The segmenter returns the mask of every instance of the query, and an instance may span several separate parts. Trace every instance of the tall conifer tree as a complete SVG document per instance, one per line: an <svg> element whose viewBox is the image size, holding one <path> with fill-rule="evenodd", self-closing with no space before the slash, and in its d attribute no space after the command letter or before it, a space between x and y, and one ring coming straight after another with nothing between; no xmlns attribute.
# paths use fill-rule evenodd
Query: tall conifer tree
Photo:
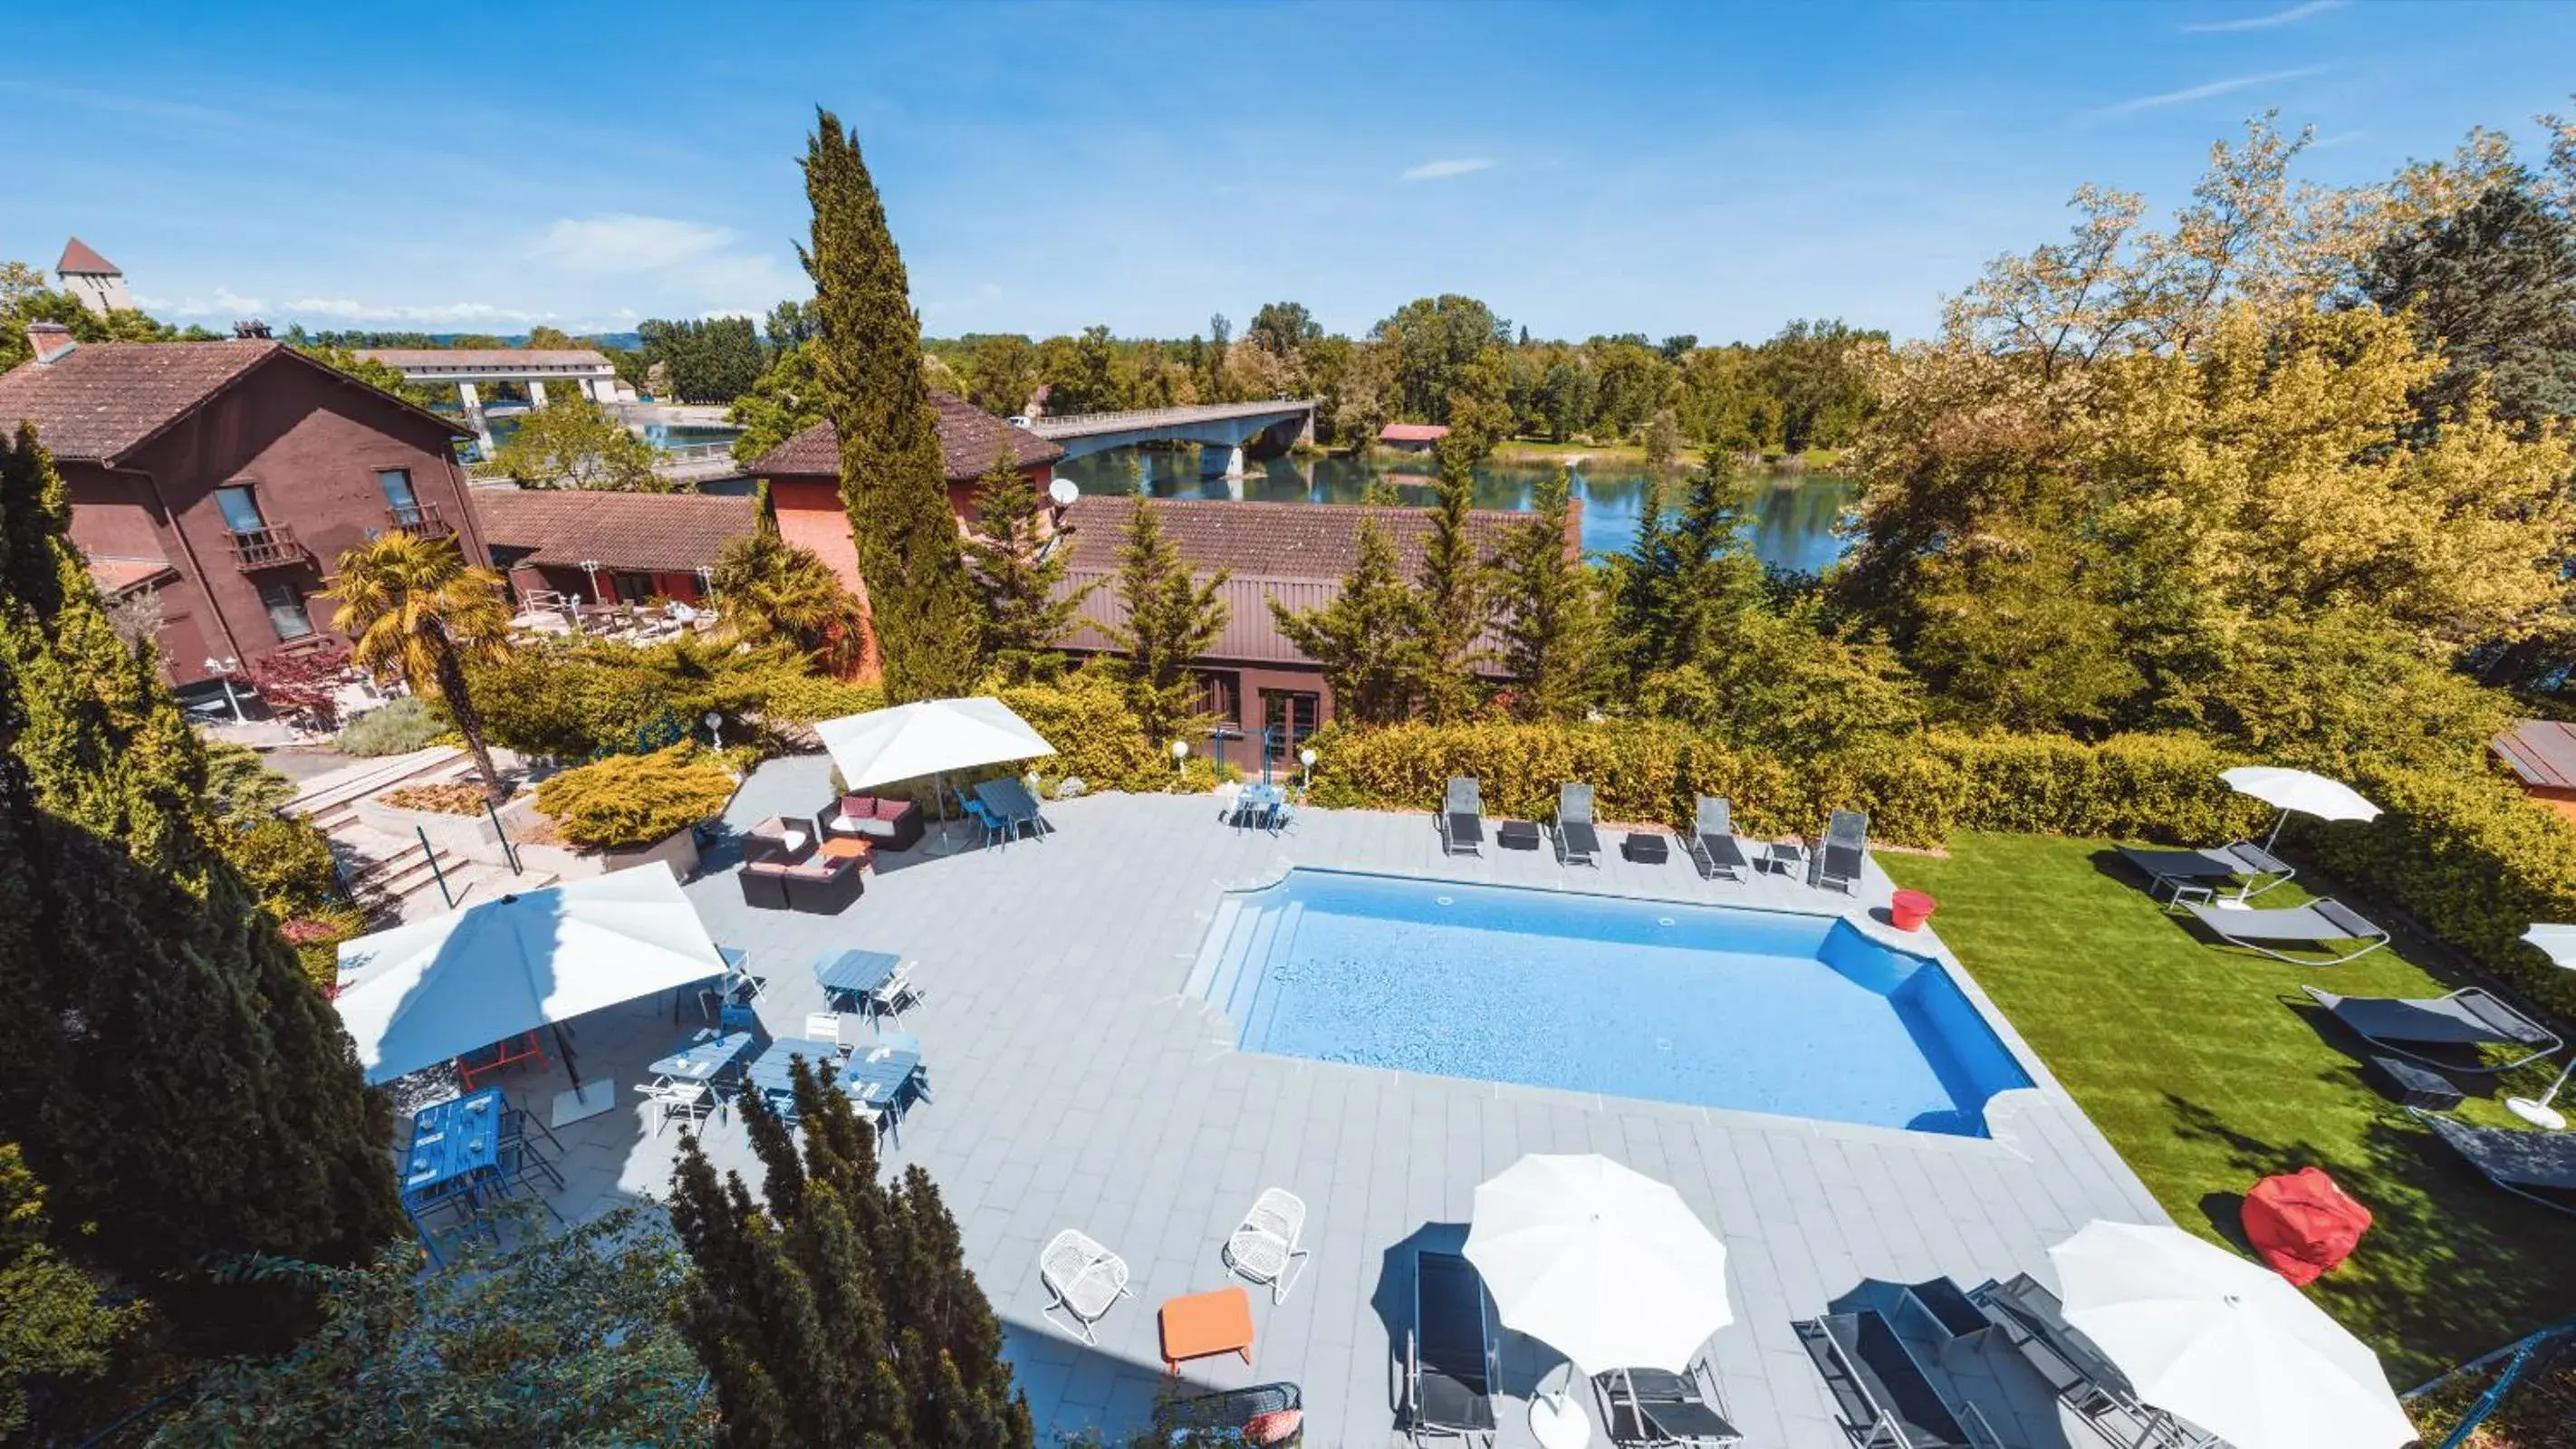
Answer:
<svg viewBox="0 0 2576 1449"><path fill-rule="evenodd" d="M860 1444L912 1449L1029 1449L1035 1437L1026 1404L1001 1356L1001 1327L964 1261L958 1230L926 1173L913 1166L893 1185L879 1184L872 1130L858 1120L827 1067L812 1071L800 1059L792 1073L804 1150L757 1093L743 1098L742 1119L765 1173L757 1201L736 1173L719 1179L693 1137L685 1138L674 1181L672 1223L695 1267L680 1317L713 1382L723 1415L722 1443L735 1449L829 1449Z"/></svg>
<svg viewBox="0 0 2576 1449"><path fill-rule="evenodd" d="M223 1333L227 1349L261 1341L260 1306L211 1283L204 1270L252 1253L351 1266L405 1230L386 1149L391 1125L363 1082L340 1022L218 847L206 792L207 752L158 678L156 652L120 641L71 543L63 488L31 428L0 442L0 1001L0 1131L51 1190L51 1210L63 1251L157 1297L180 1326Z"/></svg>
<svg viewBox="0 0 2576 1449"><path fill-rule="evenodd" d="M1437 498L1417 577L1421 604L1421 696L1426 713L1435 724L1461 721L1474 711L1478 698L1478 642L1491 619L1491 587L1485 561L1479 558L1467 524L1473 501L1472 466L1444 460Z"/></svg>
<svg viewBox="0 0 2576 1449"><path fill-rule="evenodd" d="M1296 612L1273 599L1268 603L1283 635L1322 669L1339 714L1361 724L1393 723L1409 718L1423 685L1427 661L1422 641L1429 629L1422 603L1402 578L1395 545L1373 513L1361 521L1354 564L1333 601L1320 608Z"/></svg>
<svg viewBox="0 0 2576 1449"><path fill-rule="evenodd" d="M1058 645L1075 629L1083 597L1097 584L1057 596L1068 566L1066 551L1047 548L1042 499L1030 478L1003 451L978 483L976 524L965 545L972 574L985 606L984 640L992 665L1013 683L1052 677L1065 662Z"/></svg>
<svg viewBox="0 0 2576 1449"><path fill-rule="evenodd" d="M830 111L820 110L803 166L812 210L811 245L799 250L817 292L812 309L822 328L815 370L841 445L842 490L890 703L967 694L977 681L979 615L948 500L936 421L924 384L918 320L909 302L906 272L856 139Z"/></svg>
<svg viewBox="0 0 2576 1449"><path fill-rule="evenodd" d="M1572 516L1569 472L1561 466L1536 491L1530 513L1510 525L1496 559L1498 631L1504 642L1502 663L1512 677L1519 715L1535 719L1566 719L1578 715L1593 698L1602 644L1598 606L1583 565L1568 547Z"/></svg>
<svg viewBox="0 0 2576 1449"><path fill-rule="evenodd" d="M1121 568L1110 585L1122 608L1124 625L1112 633L1125 653L1119 667L1128 702L1139 717L1149 738L1160 747L1179 735L1197 713L1197 682L1190 666L1223 632L1229 611L1221 594L1229 574L1221 569L1204 581L1196 581L1163 530L1149 498L1137 497L1121 548Z"/></svg>

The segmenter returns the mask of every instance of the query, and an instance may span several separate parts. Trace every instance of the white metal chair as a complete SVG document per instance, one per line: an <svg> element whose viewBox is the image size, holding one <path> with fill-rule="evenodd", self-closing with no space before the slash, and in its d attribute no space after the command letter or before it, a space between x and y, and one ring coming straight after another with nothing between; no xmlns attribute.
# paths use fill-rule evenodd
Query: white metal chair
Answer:
<svg viewBox="0 0 2576 1449"><path fill-rule="evenodd" d="M1298 1246L1307 1212L1303 1200L1283 1189L1264 1189L1241 1224L1224 1244L1222 1255L1229 1269L1252 1281L1272 1287L1275 1303L1283 1302L1299 1270L1297 1264L1311 1255Z"/></svg>
<svg viewBox="0 0 2576 1449"><path fill-rule="evenodd" d="M647 1084L638 1084L635 1089L658 1108L654 1136L676 1116L694 1121L703 1119L713 1112L713 1094L706 1084L663 1079Z"/></svg>
<svg viewBox="0 0 2576 1449"><path fill-rule="evenodd" d="M900 965L870 995L871 1011L880 1016L890 1016L900 1023L902 1011L906 1004L919 1004L921 993L911 977L915 963L905 962Z"/></svg>
<svg viewBox="0 0 2576 1449"><path fill-rule="evenodd" d="M842 1029L843 1017L837 1012L811 1013L806 1018L805 1035L808 1039L835 1043L840 1056L845 1059L851 1055L853 1043L846 1039Z"/></svg>
<svg viewBox="0 0 2576 1449"><path fill-rule="evenodd" d="M1067 1229L1058 1233L1041 1252L1041 1277L1053 1301L1041 1313L1060 1329L1066 1326L1053 1315L1061 1307L1074 1322L1071 1330L1088 1343L1098 1343L1090 1325L1100 1319L1120 1298L1128 1296L1129 1268L1123 1260L1077 1230Z"/></svg>

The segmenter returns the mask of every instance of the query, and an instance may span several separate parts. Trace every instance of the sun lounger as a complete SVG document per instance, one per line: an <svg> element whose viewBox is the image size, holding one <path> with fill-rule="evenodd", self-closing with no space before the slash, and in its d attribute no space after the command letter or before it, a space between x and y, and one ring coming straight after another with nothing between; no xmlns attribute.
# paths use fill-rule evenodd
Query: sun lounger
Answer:
<svg viewBox="0 0 2576 1449"><path fill-rule="evenodd" d="M2256 908L2183 902L2185 911L2230 944L2294 965L2307 966L2338 965L2364 956L2386 944L2390 934L2332 898L2320 898L2304 905L2282 908ZM2296 957L2265 943L2277 943L2323 951L2332 949L2329 943L2358 941L2366 944L2323 960Z"/></svg>
<svg viewBox="0 0 2576 1449"><path fill-rule="evenodd" d="M1554 831L1560 863L1580 862L1597 866L1600 846L1594 815L1593 789L1589 784L1562 783Z"/></svg>
<svg viewBox="0 0 2576 1449"><path fill-rule="evenodd" d="M2213 898L2219 887L2243 881L2233 899L2246 901L2292 878L2296 869L2261 846L2241 840L2221 846L2201 849L2158 849L2118 846L2119 854L2150 878L2151 895L2160 889L2175 900L2187 893L2197 893L2205 900Z"/></svg>
<svg viewBox="0 0 2576 1449"><path fill-rule="evenodd" d="M2498 1188L2561 1212L2576 1214L2576 1133L2478 1127L2416 1108L2408 1108L2443 1141Z"/></svg>
<svg viewBox="0 0 2576 1449"><path fill-rule="evenodd" d="M1417 1255L1414 1320L1405 1337L1404 1388L1405 1429L1411 1442L1418 1444L1425 1435L1492 1436L1497 1432L1497 1419L1492 1394L1500 1376L1496 1340L1487 1319L1483 1282L1470 1262L1458 1254L1424 1251Z"/></svg>
<svg viewBox="0 0 2576 1449"><path fill-rule="evenodd" d="M1726 1417L1713 1379L1702 1362L1689 1375L1646 1369L1620 1369L1594 1376L1594 1384L1613 1445L1690 1446L1694 1449L1725 1449L1742 1443L1742 1436Z"/></svg>
<svg viewBox="0 0 2576 1449"><path fill-rule="evenodd" d="M2185 1444L2193 1441L2169 1416L2140 1402L2126 1377L2083 1335L2065 1320L2060 1299L2026 1273L2004 1281L1990 1280L1967 1293L1969 1298L2064 1404L2111 1442L2123 1446L2157 1443Z"/></svg>
<svg viewBox="0 0 2576 1449"><path fill-rule="evenodd" d="M1827 831L1817 856L1815 884L1821 887L1841 886L1847 893L1856 892L1865 862L1868 819L1867 813L1838 809L1831 814Z"/></svg>
<svg viewBox="0 0 2576 1449"><path fill-rule="evenodd" d="M1797 1324L1797 1331L1861 1449L1986 1449L2001 1442L1972 1404L1953 1410L1886 1319L1872 1309L1829 1315ZM1982 1436L1972 1439L1961 1414L1976 1424Z"/></svg>
<svg viewBox="0 0 2576 1449"><path fill-rule="evenodd" d="M2481 987L2467 987L2437 998L2348 998L2309 985L2301 988L2339 1022L2379 1048L2446 1070L2486 1073L2507 1071L2545 1057L2562 1045L2561 1038ZM2524 1048L2523 1054L2504 1062L2490 1064L2453 1058L2438 1059L2410 1048L2425 1046L2445 1046L2469 1050L2488 1045Z"/></svg>
<svg viewBox="0 0 2576 1449"><path fill-rule="evenodd" d="M1452 777L1447 783L1441 819L1441 828L1446 850L1453 854L1462 851L1480 855L1484 836L1479 781L1469 777Z"/></svg>
<svg viewBox="0 0 2576 1449"><path fill-rule="evenodd" d="M1052 1299L1041 1314L1061 1328L1063 1324L1054 1317L1059 1307L1073 1320L1074 1330L1086 1343L1097 1343L1090 1325L1100 1319L1118 1299L1128 1296L1129 1269L1123 1260L1077 1230L1067 1229L1056 1235L1041 1253L1041 1277Z"/></svg>
<svg viewBox="0 0 2576 1449"><path fill-rule="evenodd" d="M1707 879L1727 875L1739 880L1749 880L1752 864L1732 831L1730 803L1724 798L1700 796L1697 800L1695 821L1691 836L1692 858Z"/></svg>

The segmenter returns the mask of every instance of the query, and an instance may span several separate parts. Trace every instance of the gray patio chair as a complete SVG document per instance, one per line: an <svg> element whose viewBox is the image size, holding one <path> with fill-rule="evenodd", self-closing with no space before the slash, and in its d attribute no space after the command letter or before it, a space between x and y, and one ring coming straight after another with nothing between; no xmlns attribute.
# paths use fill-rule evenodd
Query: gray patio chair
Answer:
<svg viewBox="0 0 2576 1449"><path fill-rule="evenodd" d="M2477 1127L2411 1106L2408 1111L2431 1128L2437 1137L2498 1188L2557 1211L2576 1214L2576 1133Z"/></svg>
<svg viewBox="0 0 2576 1449"><path fill-rule="evenodd" d="M2369 954L2388 943L2390 934L2332 898L2320 898L2304 905L2282 908L2260 908L2182 903L2191 916L2230 944L2297 966L2339 965ZM2363 942L2359 947L2322 960L2294 956L2265 943L2301 946L2320 951L2332 950L2330 942Z"/></svg>
<svg viewBox="0 0 2576 1449"><path fill-rule="evenodd" d="M1301 1199L1282 1188L1264 1189L1242 1223L1228 1239L1220 1253L1228 1268L1252 1281L1271 1287L1275 1303L1283 1302L1298 1273L1297 1264L1311 1256L1299 1246L1307 1210Z"/></svg>
<svg viewBox="0 0 2576 1449"><path fill-rule="evenodd" d="M1751 863L1732 830L1730 804L1726 798L1699 796L1696 803L1696 816L1691 836L1692 857L1707 878L1729 875L1740 881L1750 879Z"/></svg>
<svg viewBox="0 0 2576 1449"><path fill-rule="evenodd" d="M1471 777L1452 777L1447 782L1441 819L1441 830L1447 852L1453 854L1463 850L1480 856L1484 835L1479 781Z"/></svg>
<svg viewBox="0 0 2576 1449"><path fill-rule="evenodd" d="M2222 846L2198 849L2158 849L2122 846L2116 848L2122 857L2149 877L2151 895L2161 889L2177 900L2184 892L2197 890L2206 897L2213 896L2219 888L2242 881L2232 899L2247 901L2293 878L2296 869L2261 846L2245 841L2235 841Z"/></svg>
<svg viewBox="0 0 2576 1449"><path fill-rule="evenodd" d="M2378 1048L2446 1070L2491 1074L2511 1070L2548 1056L2563 1044L2560 1037L2481 987L2465 987L2438 998L2351 998L2303 984L2301 989L2334 1018ZM2488 1045L2523 1048L2523 1054L2501 1063L2463 1062L2457 1056L2437 1059L2411 1048L2421 1046L2443 1046L2470 1049Z"/></svg>
<svg viewBox="0 0 2576 1449"><path fill-rule="evenodd" d="M1486 1314L1484 1286L1474 1266L1462 1255L1424 1250L1417 1255L1413 1323L1406 1329L1403 1391L1404 1431L1417 1446L1425 1435L1483 1436L1490 1442L1499 1428L1492 1396L1500 1377L1497 1341Z"/></svg>
<svg viewBox="0 0 2576 1449"><path fill-rule="evenodd" d="M1594 813L1594 790L1590 785L1568 782L1561 784L1554 831L1560 863L1583 863L1598 866L1600 845Z"/></svg>
<svg viewBox="0 0 2576 1449"><path fill-rule="evenodd" d="M1868 819L1866 812L1836 809L1831 814L1827 831L1816 857L1815 882L1819 887L1833 887L1838 883L1848 893L1855 893L1865 865Z"/></svg>
<svg viewBox="0 0 2576 1449"><path fill-rule="evenodd" d="M1595 1375L1593 1382L1611 1443L1623 1446L1687 1446L1691 1449L1729 1449L1742 1443L1742 1435L1727 1418L1713 1376L1702 1359L1686 1375L1648 1369L1618 1369Z"/></svg>
<svg viewBox="0 0 2576 1449"><path fill-rule="evenodd" d="M1072 1331L1087 1343L1098 1343L1091 1327L1121 1298L1130 1296L1128 1267L1122 1259L1077 1230L1067 1229L1058 1233L1041 1252L1041 1276L1051 1300L1041 1314L1061 1329L1065 1325L1054 1317L1060 1307L1073 1320Z"/></svg>

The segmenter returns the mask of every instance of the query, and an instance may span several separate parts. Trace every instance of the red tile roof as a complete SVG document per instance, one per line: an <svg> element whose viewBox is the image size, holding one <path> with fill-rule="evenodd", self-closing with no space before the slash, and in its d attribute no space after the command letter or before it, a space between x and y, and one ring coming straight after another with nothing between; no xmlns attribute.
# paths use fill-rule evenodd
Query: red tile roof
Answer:
<svg viewBox="0 0 2576 1449"><path fill-rule="evenodd" d="M1380 435L1381 442L1437 442L1446 437L1450 430L1446 425L1395 423L1383 426Z"/></svg>
<svg viewBox="0 0 2576 1449"><path fill-rule="evenodd" d="M1061 447L946 393L931 392L928 397L936 413L946 482L973 482L990 469L997 454L1007 448L1015 467L1023 469L1054 462L1063 456ZM816 477L837 480L840 472L839 440L831 422L813 423L762 457L752 471L763 476Z"/></svg>
<svg viewBox="0 0 2576 1449"><path fill-rule="evenodd" d="M85 557L86 570L101 593L111 598L166 576L175 577L177 572L167 559L156 557L98 557Z"/></svg>
<svg viewBox="0 0 2576 1449"><path fill-rule="evenodd" d="M460 426L312 360L271 339L200 342L80 344L49 362L28 361L0 376L0 428L14 428L21 420L33 422L44 445L58 458L114 464L261 365L274 359L291 359L293 364L324 369L329 375L440 424L458 437L467 435Z"/></svg>
<svg viewBox="0 0 2576 1449"><path fill-rule="evenodd" d="M2557 721L2530 721L2491 741L2491 747L2527 787L2560 790L2576 790L2576 725Z"/></svg>
<svg viewBox="0 0 2576 1449"><path fill-rule="evenodd" d="M1204 659L1254 663L1311 663L1280 632L1268 604L1273 599L1295 611L1329 605L1356 559L1360 521L1373 512L1395 540L1405 574L1416 573L1431 524L1427 510L1349 505L1154 499L1150 505L1192 572L1203 577L1222 567L1231 575L1222 592L1229 613L1225 628ZM1084 495L1067 510L1068 589L1114 576L1122 534L1139 500L1129 496ZM1100 651L1113 648L1102 628L1123 622L1111 585L1086 594L1081 607L1082 624L1067 642L1071 648ZM1491 558L1507 528L1525 514L1479 509L1469 514L1469 532L1481 557Z"/></svg>
<svg viewBox="0 0 2576 1449"><path fill-rule="evenodd" d="M55 267L58 274L83 273L121 275L121 270L77 237L71 237Z"/></svg>
<svg viewBox="0 0 2576 1449"><path fill-rule="evenodd" d="M496 550L528 551L515 561L568 567L590 562L612 569L681 572L713 567L725 544L758 531L758 502L747 495L649 494L588 490L476 489L471 498L487 544Z"/></svg>

